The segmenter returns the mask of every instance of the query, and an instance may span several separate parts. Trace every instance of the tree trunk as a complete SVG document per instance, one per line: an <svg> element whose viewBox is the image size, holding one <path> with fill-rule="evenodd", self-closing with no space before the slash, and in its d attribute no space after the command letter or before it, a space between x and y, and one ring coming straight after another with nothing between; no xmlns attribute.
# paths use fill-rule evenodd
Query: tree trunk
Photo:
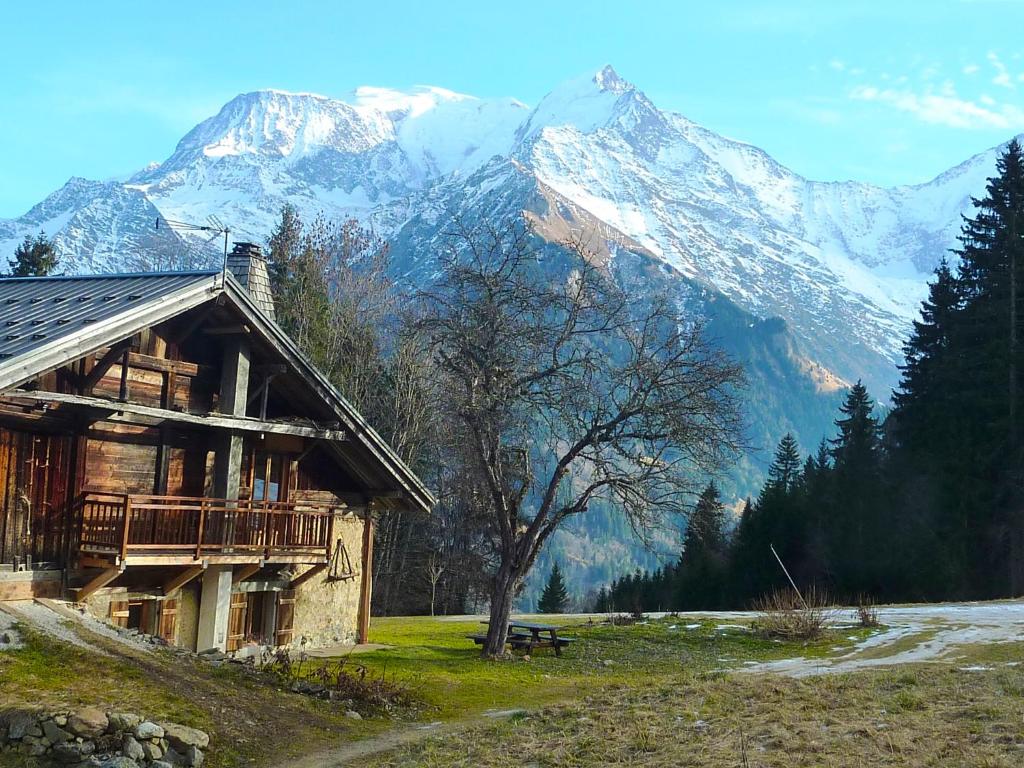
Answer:
<svg viewBox="0 0 1024 768"><path fill-rule="evenodd" d="M503 656L507 637L509 620L512 610L512 606L520 576L510 564L502 563L495 580L491 595L488 632L482 652L483 657Z"/></svg>

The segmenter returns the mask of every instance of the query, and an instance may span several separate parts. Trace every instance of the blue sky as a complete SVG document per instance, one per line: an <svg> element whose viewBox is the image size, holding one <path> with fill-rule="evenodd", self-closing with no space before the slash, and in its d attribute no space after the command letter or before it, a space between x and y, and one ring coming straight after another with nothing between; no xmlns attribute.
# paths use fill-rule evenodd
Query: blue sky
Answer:
<svg viewBox="0 0 1024 768"><path fill-rule="evenodd" d="M657 2L551 1L320 2L115 2L70 0L6 3L0 57L0 217L18 216L73 175L105 179L166 158L184 132L238 93L268 87L342 95L359 85L403 86L431 84L481 96L514 96L532 105L558 83L610 63L662 108L674 110L720 133L756 144L799 173L821 180L855 179L884 184L920 182L1024 129L1024 2L1009 0L747 2L738 0Z"/></svg>

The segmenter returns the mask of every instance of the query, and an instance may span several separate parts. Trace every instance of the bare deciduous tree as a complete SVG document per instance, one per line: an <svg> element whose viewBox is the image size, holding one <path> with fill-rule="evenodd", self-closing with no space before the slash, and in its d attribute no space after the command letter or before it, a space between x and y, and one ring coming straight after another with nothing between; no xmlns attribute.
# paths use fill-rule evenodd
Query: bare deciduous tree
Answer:
<svg viewBox="0 0 1024 768"><path fill-rule="evenodd" d="M513 602L544 543L564 522L600 499L620 511L641 534L670 512L681 511L706 478L738 449L740 426L734 391L742 377L740 369L704 341L699 323L685 321L667 296L630 301L579 238L564 244L564 250L540 249L530 230L515 224L502 228L470 229L459 225L442 260L438 284L422 293L424 312L416 327L429 337L444 394L443 414L470 502L486 511L496 552L485 655L503 654Z"/></svg>

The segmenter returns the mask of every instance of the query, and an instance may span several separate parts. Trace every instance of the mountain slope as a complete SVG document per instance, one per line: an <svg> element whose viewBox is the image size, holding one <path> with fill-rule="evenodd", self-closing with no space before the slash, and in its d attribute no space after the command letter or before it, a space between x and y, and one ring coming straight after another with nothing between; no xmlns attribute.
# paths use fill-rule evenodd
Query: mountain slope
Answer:
<svg viewBox="0 0 1024 768"><path fill-rule="evenodd" d="M596 74L561 84L532 109L512 99L483 100L424 85L406 92L362 87L343 99L270 91L242 94L187 134L166 161L141 171L123 184L73 180L23 217L0 223L0 250L11 251L17 239L41 229L57 237L70 270L122 270L156 249L167 259L198 257L183 250L179 236L154 234L155 217L203 223L213 213L244 238L264 239L285 201L307 215L354 216L373 222L386 237L397 236L413 222L466 213L457 205L469 205L496 177L480 171L496 158L507 161L597 221L596 240L607 230L626 238L686 278L715 289L758 317L782 316L810 358L848 380L863 376L882 397L894 382L901 341L924 293L924 282L957 233L960 216L993 168L996 148L977 156L926 184L886 189L853 182L825 183L805 180L753 146L726 139L676 114L659 110L641 91L607 67Z"/></svg>
<svg viewBox="0 0 1024 768"><path fill-rule="evenodd" d="M975 156L924 184L886 189L856 182L821 182L804 179L754 146L722 137L680 115L658 109L643 92L609 68L558 86L532 109L513 99L480 99L427 85L404 91L363 87L339 100L313 94L261 91L240 95L184 136L169 157L118 183L73 178L23 216L0 222L0 258L10 254L22 237L42 230L53 237L70 273L172 268L217 261L220 245L167 225L167 220L204 223L211 214L230 225L235 239L265 240L286 202L306 216L358 217L391 241L395 270L409 286L433 279L435 254L447 246L453 221L471 227L483 222L525 217L552 248L570 237L582 237L611 274L630 292L668 291L690 315L703 317L713 338L746 365L750 382L748 439L752 448L726 486L736 496L754 491L776 440L789 429L809 451L829 429L843 385L861 377L882 401L895 381L900 349L933 267L955 242L960 219L994 168L998 147ZM559 551L575 553L565 569L579 583L592 583L609 568L652 563L651 555L614 541L624 532L599 513L582 528L560 534Z"/></svg>

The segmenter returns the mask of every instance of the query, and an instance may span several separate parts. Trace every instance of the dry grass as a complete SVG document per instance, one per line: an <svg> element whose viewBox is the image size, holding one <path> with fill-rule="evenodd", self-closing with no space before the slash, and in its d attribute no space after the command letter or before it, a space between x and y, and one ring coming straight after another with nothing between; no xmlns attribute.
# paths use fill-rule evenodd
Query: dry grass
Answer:
<svg viewBox="0 0 1024 768"><path fill-rule="evenodd" d="M823 636L832 614L827 596L812 589L808 591L802 596L792 589L777 589L758 599L753 606L759 613L754 625L754 630L765 638L793 641L817 640Z"/></svg>
<svg viewBox="0 0 1024 768"><path fill-rule="evenodd" d="M868 595L861 595L858 600L857 613L860 626L864 628L875 628L880 626L879 615L873 599Z"/></svg>
<svg viewBox="0 0 1024 768"><path fill-rule="evenodd" d="M624 765L644 767L683 766L790 768L797 766L831 766L835 768L872 768L876 766L981 766L1003 768L1024 764L1024 670L1006 667L989 672L964 672L944 666L919 667L796 680L754 675L689 675L647 687L625 687L600 693L573 704L544 710L512 721L444 736L370 762L375 768L472 766L478 768L528 764L540 768Z"/></svg>

